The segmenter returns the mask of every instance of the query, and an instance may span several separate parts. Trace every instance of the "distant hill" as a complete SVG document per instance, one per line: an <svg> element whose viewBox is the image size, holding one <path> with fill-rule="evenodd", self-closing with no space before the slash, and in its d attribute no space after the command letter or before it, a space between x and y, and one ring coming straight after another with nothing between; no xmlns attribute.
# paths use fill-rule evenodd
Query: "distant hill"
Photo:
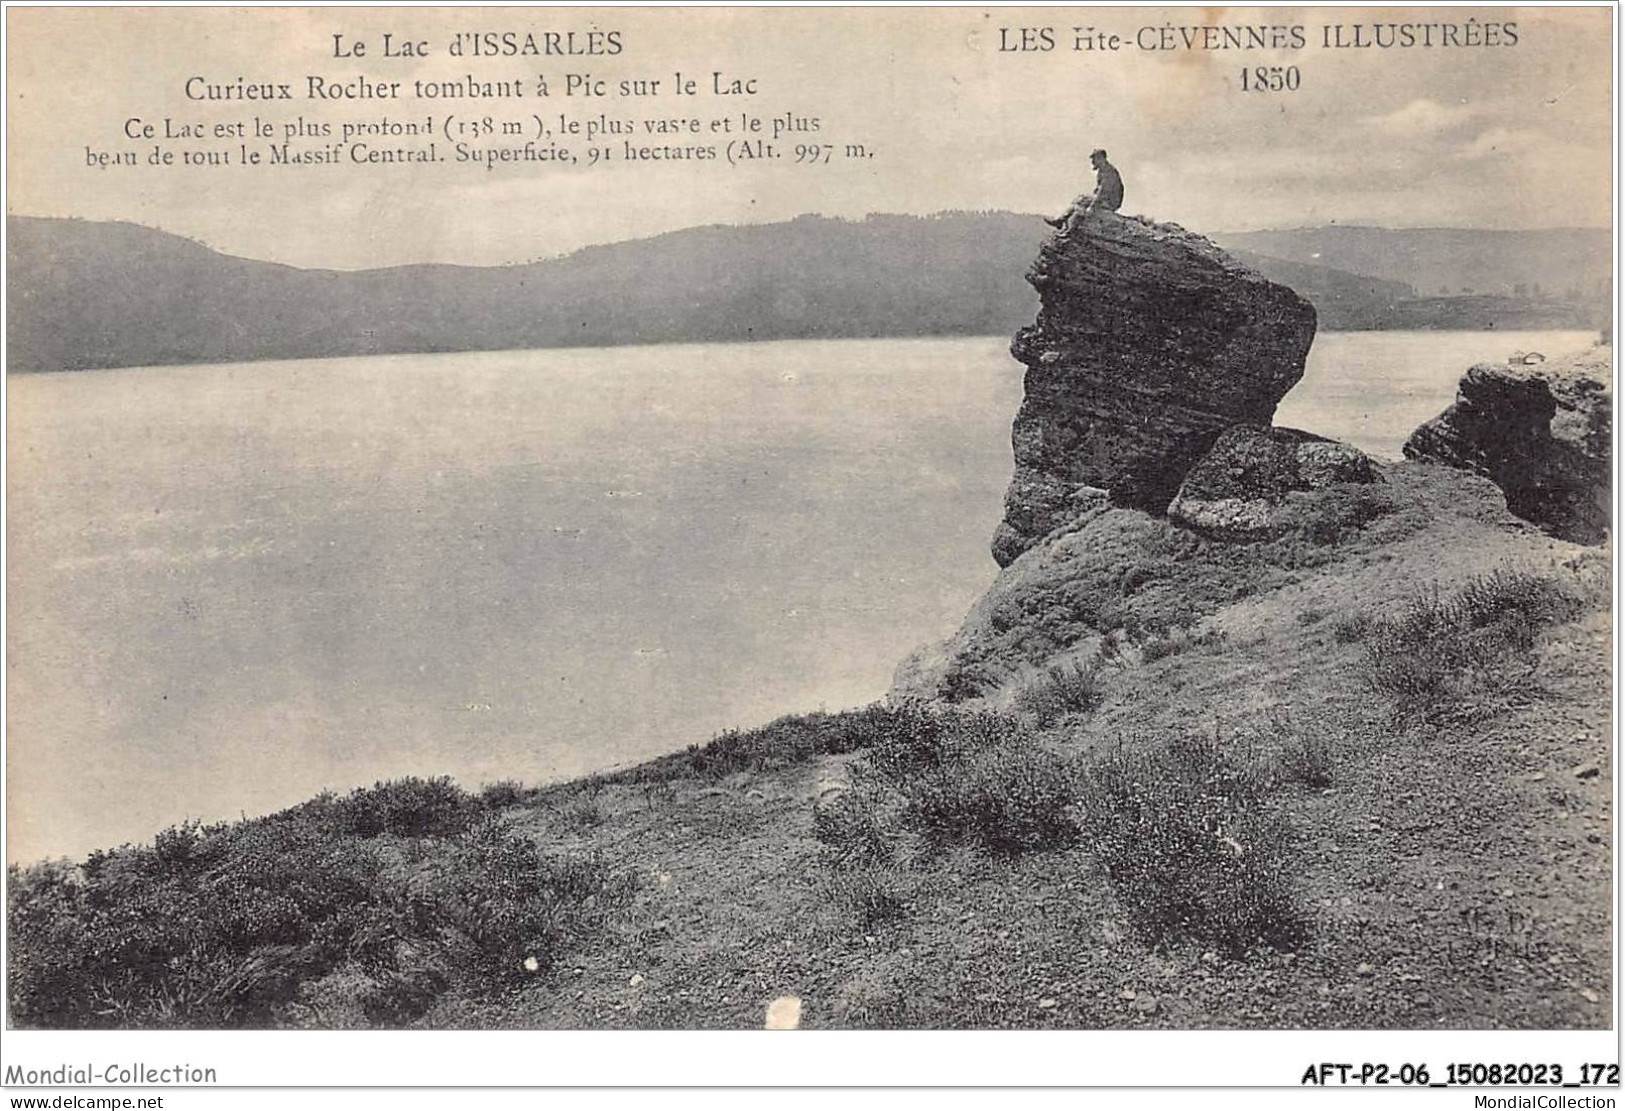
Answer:
<svg viewBox="0 0 1625 1111"><path fill-rule="evenodd" d="M213 361L663 342L1007 333L1034 315L1037 300L1022 278L1046 229L1037 219L1005 213L932 217L875 216L860 222L807 217L775 225L695 228L632 242L589 248L562 258L504 267L412 266L353 272L299 269L224 255L183 238L133 224L8 218L9 342L12 368L55 369Z"/></svg>
<svg viewBox="0 0 1625 1111"><path fill-rule="evenodd" d="M364 271L309 270L224 255L192 240L133 224L8 216L8 370L37 370L617 344L940 335L1006 335L1033 319L1038 301L1023 277L1048 229L1036 216L997 212L922 217L882 215L851 221L809 216L778 224L694 228L641 240L589 248L555 259L498 267L419 265ZM1326 330L1396 327L1481 327L1484 314L1550 321L1519 326L1590 326L1572 306L1526 298L1478 301L1466 318L1450 301L1419 303L1402 266L1355 271L1368 252L1308 260L1320 232L1339 245L1353 228L1221 237L1220 241L1268 277L1292 286L1315 304ZM1528 246L1494 237L1554 233L1460 233L1489 236L1510 250ZM1278 235L1282 258L1256 245ZM1522 273L1520 257L1504 259L1502 268Z"/></svg>
<svg viewBox="0 0 1625 1111"><path fill-rule="evenodd" d="M1612 236L1608 229L1487 230L1471 229L1387 229L1353 225L1223 234L1213 237L1227 247L1294 262L1306 263L1409 284L1423 297L1495 295L1534 299L1607 300L1611 299Z"/></svg>

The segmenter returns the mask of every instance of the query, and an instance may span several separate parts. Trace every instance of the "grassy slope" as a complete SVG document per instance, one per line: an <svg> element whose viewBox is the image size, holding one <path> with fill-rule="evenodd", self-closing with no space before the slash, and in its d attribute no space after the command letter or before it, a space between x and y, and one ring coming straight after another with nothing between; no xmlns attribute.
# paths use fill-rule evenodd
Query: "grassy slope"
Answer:
<svg viewBox="0 0 1625 1111"><path fill-rule="evenodd" d="M547 859L594 860L591 873L562 871L537 898L566 902L553 961L525 973L508 939L470 950L459 913L464 870L512 876L511 858L469 848L464 818L415 830L362 805L312 804L317 851L330 827L334 852L365 853L381 900L402 892L415 909L345 941L356 956L291 976L262 1022L304 1026L759 1027L770 999L798 995L806 1026L1598 1027L1607 1025L1612 901L1607 555L1554 541L1506 515L1489 483L1443 469L1409 464L1390 469L1388 489L1402 509L1330 542L1302 567L1268 566L1249 589L1206 599L1195 630L1169 639L1156 632L1097 670L1099 706L1052 721L1035 738L1043 749L1078 757L1183 734L1213 735L1247 765L1277 768L1309 739L1325 757L1330 786L1279 776L1257 804L1286 830L1287 882L1312 931L1294 953L1259 947L1236 953L1176 933L1156 942L1135 922L1089 840L1007 857L964 846L934 847L901 832L889 863L839 867L814 829L820 794L869 758L853 750L885 715L797 718L623 773L538 791L493 793L479 813L504 819L503 844L536 845ZM1536 634L1534 650L1482 669L1471 697L1405 715L1369 684L1369 622L1400 611L1430 582L1447 591L1475 574L1510 564L1552 581L1584 606ZM987 701L998 704L1035 674L1029 639L1012 638ZM144 1022L198 1022L185 999L143 1011ZM443 965L470 951L493 964L477 975ZM208 863L183 878L192 887L217 882L225 863ZM1046 650L1077 654L1095 642L1075 636ZM1190 549L1198 571L1217 555ZM1142 609L1160 596L1139 590Z"/></svg>
<svg viewBox="0 0 1625 1111"><path fill-rule="evenodd" d="M1303 952L1227 959L1199 944L1148 945L1136 935L1087 846L1005 860L958 848L887 869L880 878L906 905L899 918L863 925L864 883L828 865L813 832L814 794L854 757L828 757L790 769L675 782L673 795L650 801L636 785L605 784L594 791L608 818L589 838L595 849L652 877L625 923L591 943L556 979L484 1008L450 1003L432 1019L454 1023L556 1026L759 1026L766 1002L782 993L803 997L810 1026L1555 1027L1605 1026L1610 1012L1611 792L1606 557L1549 539L1506 516L1489 484L1434 468L1398 467L1389 478L1422 503L1429 520L1411 535L1381 543L1349 541L1344 559L1223 609L1209 620L1225 641L1109 671L1103 706L1050 729L1049 740L1076 751L1197 726L1267 751L1306 727L1320 731L1333 756L1330 788L1287 787L1268 799L1294 831L1295 891L1316 924ZM1450 584L1509 563L1553 577L1589 602L1579 617L1544 632L1531 659L1497 675L1486 713L1439 721L1404 719L1366 683L1363 646L1337 631L1352 615L1395 610L1424 583ZM517 811L546 837L546 811ZM1597 762L1601 774L1581 780L1573 770Z"/></svg>

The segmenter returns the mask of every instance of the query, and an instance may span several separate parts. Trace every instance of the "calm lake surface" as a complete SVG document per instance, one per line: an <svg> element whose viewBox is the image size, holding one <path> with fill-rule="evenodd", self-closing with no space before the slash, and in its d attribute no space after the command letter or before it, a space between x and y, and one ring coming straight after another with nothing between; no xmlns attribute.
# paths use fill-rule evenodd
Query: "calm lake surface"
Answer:
<svg viewBox="0 0 1625 1111"><path fill-rule="evenodd" d="M9 859L24 861L140 839L180 819L249 816L386 777L451 774L470 789L500 778L539 782L635 761L789 712L861 704L883 695L896 662L920 642L949 633L996 571L987 550L1010 469L1009 428L1022 385L1002 339L802 342L489 353L84 372L9 379ZM1447 405L1466 366L1530 348L1551 354L1590 346L1593 334L1361 333L1319 337L1304 380L1277 419L1393 457L1411 428Z"/></svg>

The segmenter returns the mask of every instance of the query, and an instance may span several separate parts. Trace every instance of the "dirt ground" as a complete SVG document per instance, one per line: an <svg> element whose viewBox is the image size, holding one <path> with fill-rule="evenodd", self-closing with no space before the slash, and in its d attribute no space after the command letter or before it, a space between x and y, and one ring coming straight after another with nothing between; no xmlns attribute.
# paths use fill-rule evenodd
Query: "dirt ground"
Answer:
<svg viewBox="0 0 1625 1111"><path fill-rule="evenodd" d="M1611 1014L1612 800L1609 553L1555 541L1506 515L1489 484L1428 466L1403 465L1390 477L1407 497L1425 497L1431 520L1411 534L1353 544L1344 558L1213 613L1202 626L1224 636L1150 663L1128 659L1107 673L1103 706L1050 727L1045 739L1073 752L1170 731L1196 729L1267 749L1282 722L1314 725L1333 754L1329 787L1287 786L1268 799L1293 831L1293 892L1312 920L1311 939L1296 952L1256 951L1234 959L1191 943L1150 944L1136 933L1088 845L1005 860L964 849L920 854L876 877L834 868L813 832L814 800L855 756L828 757L783 771L675 781L658 790L630 783L592 790L597 825L572 831L547 795L507 814L551 849L591 851L643 878L634 906L619 924L502 1002L444 1001L422 1021L425 1026L760 1028L771 1000L798 997L803 1027L1606 1028ZM1357 614L1383 615L1434 583L1441 590L1498 566L1538 571L1586 602L1579 616L1542 631L1533 650L1475 704L1431 719L1401 716L1365 679L1363 646L1338 632ZM865 913L876 883L899 904L891 915Z"/></svg>

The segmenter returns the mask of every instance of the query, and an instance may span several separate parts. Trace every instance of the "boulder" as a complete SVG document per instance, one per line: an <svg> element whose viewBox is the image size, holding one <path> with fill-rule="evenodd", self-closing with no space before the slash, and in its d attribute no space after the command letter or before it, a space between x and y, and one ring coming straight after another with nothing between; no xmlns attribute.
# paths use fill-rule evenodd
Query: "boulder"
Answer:
<svg viewBox="0 0 1625 1111"><path fill-rule="evenodd" d="M1175 226L1107 213L1078 221L1046 242L1027 277L1042 300L1036 323L1016 333L1011 354L1026 366L1024 399L1011 431L1016 467L993 550L1002 567L1056 528L1104 503L1162 513L1191 469L1225 430L1237 425L1268 426L1279 400L1301 377L1316 323L1314 308L1292 290L1265 280L1202 237Z"/></svg>
<svg viewBox="0 0 1625 1111"><path fill-rule="evenodd" d="M1542 362L1521 361L1510 365L1484 364L1470 368L1461 380L1455 403L1438 417L1420 426L1403 446L1406 458L1439 462L1483 475L1502 489L1510 512L1563 539L1586 544L1604 543L1611 525L1611 347L1598 347L1585 354Z"/></svg>
<svg viewBox="0 0 1625 1111"><path fill-rule="evenodd" d="M1167 511L1170 520L1194 530L1225 539L1260 539L1277 533L1284 525L1282 509L1289 493L1320 489L1342 483L1366 484L1382 480L1374 461L1351 446L1292 429L1237 426L1223 432L1212 448L1189 472Z"/></svg>

